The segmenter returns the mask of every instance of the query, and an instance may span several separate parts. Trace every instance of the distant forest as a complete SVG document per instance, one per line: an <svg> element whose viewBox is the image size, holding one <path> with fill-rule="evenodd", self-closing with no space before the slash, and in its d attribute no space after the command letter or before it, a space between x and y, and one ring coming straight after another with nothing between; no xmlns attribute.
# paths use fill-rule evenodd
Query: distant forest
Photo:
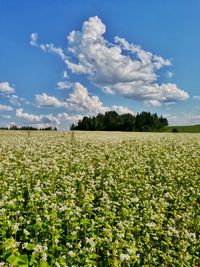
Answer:
<svg viewBox="0 0 200 267"><path fill-rule="evenodd" d="M137 113L137 115L128 114L124 114L120 115L115 111L109 111L104 114L99 114L95 117L90 117L84 116L83 119L78 121L77 125L72 124L70 130L79 130L102 131L138 131L142 132L159 131L163 129L164 127L168 126L168 122L166 118L158 117L157 113L152 114L149 112L145 112Z"/></svg>
<svg viewBox="0 0 200 267"><path fill-rule="evenodd" d="M57 131L57 128L56 127L52 128L53 127L38 128L40 129L30 126L25 126L19 127L15 125L12 125L12 126L8 128L9 127L0 127L0 130L18 130L33 131L39 131L37 130L44 131Z"/></svg>

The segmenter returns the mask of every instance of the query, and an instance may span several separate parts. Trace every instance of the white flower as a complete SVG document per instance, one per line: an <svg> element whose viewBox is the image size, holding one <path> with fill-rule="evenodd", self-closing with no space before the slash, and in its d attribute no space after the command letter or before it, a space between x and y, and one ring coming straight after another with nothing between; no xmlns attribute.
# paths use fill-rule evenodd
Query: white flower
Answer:
<svg viewBox="0 0 200 267"><path fill-rule="evenodd" d="M30 234L25 228L23 231L25 235L26 236L30 235Z"/></svg>
<svg viewBox="0 0 200 267"><path fill-rule="evenodd" d="M18 231L19 227L19 223L14 223L13 225L13 229L14 231Z"/></svg>
<svg viewBox="0 0 200 267"><path fill-rule="evenodd" d="M156 226L157 225L153 222L149 223L147 223L146 226L151 228L155 228Z"/></svg>
<svg viewBox="0 0 200 267"><path fill-rule="evenodd" d="M88 244L92 247L95 247L95 243L93 238L86 238L86 244Z"/></svg>
<svg viewBox="0 0 200 267"><path fill-rule="evenodd" d="M73 251L69 251L68 253L70 257L74 257L76 255Z"/></svg>
<svg viewBox="0 0 200 267"><path fill-rule="evenodd" d="M130 259L130 255L128 254L120 254L120 260L125 261L129 260Z"/></svg>
<svg viewBox="0 0 200 267"><path fill-rule="evenodd" d="M42 260L46 261L47 259L47 255L44 251L42 254Z"/></svg>

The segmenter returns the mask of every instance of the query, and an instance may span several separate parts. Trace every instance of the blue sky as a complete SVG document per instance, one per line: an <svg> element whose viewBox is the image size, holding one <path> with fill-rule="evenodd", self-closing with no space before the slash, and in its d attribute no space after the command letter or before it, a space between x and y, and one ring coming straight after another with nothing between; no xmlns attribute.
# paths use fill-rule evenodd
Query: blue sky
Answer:
<svg viewBox="0 0 200 267"><path fill-rule="evenodd" d="M100 1L92 0L80 0L72 1L60 0L26 1L0 0L0 33L1 37L0 48L0 126L7 126L11 124L41 126L56 126L61 129L67 129L71 123L75 122L84 115L92 115L109 110L115 110L119 113L149 111L167 117L170 125L183 125L200 124L200 82L199 69L200 55L199 51L200 43L199 29L200 25L200 0L172 0L164 1L156 0L152 1L144 0L104 0Z"/></svg>

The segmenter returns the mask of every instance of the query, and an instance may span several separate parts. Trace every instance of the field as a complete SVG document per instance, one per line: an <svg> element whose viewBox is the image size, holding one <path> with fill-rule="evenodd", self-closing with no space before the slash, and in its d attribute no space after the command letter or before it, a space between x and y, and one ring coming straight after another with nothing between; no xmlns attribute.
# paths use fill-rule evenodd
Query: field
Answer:
<svg viewBox="0 0 200 267"><path fill-rule="evenodd" d="M184 133L200 133L200 125L192 125L190 126L169 126L165 128L164 129L165 132L173 132L171 131L175 128L179 131L177 132Z"/></svg>
<svg viewBox="0 0 200 267"><path fill-rule="evenodd" d="M0 137L0 266L75 266L111 266L115 267L124 266L200 266L200 189L199 185L200 173L200 134L145 133L71 132L14 132L1 131Z"/></svg>

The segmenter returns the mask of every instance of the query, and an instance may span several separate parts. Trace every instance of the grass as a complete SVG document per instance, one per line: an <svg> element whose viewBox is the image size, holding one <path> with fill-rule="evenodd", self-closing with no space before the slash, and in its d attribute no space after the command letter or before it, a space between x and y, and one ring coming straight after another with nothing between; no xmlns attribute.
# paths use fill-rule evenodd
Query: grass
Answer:
<svg viewBox="0 0 200 267"><path fill-rule="evenodd" d="M175 128L179 131L177 132L186 133L200 133L200 125L190 125L188 126L169 126L167 127L162 131L167 132L173 132L171 131Z"/></svg>

